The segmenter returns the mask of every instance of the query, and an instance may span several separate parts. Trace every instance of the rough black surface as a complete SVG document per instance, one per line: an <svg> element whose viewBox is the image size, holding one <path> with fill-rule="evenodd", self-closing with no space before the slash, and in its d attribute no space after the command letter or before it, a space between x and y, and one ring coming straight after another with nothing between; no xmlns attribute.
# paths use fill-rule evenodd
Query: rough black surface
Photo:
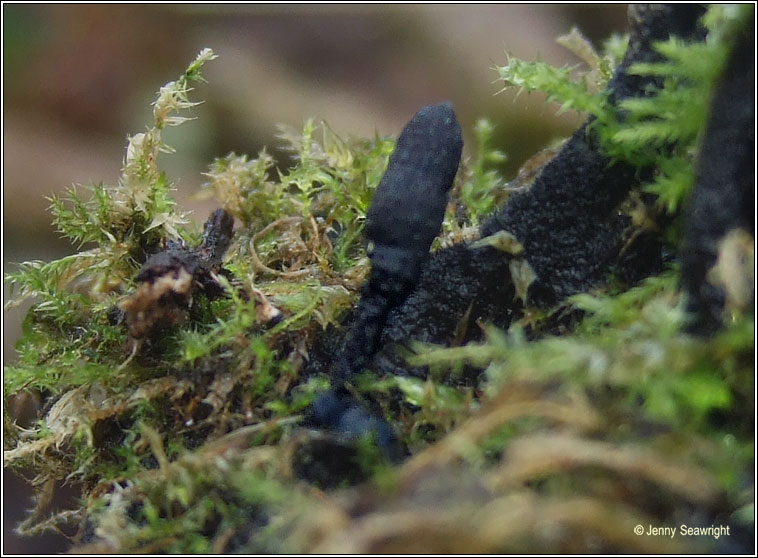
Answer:
<svg viewBox="0 0 758 558"><path fill-rule="evenodd" d="M489 236L500 230L506 230L514 235L525 248L525 257L538 277L528 291L529 302L541 305L550 305L569 295L588 290L600 282L608 272L618 251L625 222L623 217L612 211L622 200L635 181L635 169L625 164L611 165L609 159L599 153L590 140L586 125L575 132L562 151L547 165L528 192L513 197L494 217L482 225L482 236Z"/></svg>
<svg viewBox="0 0 758 558"><path fill-rule="evenodd" d="M736 43L724 73L712 99L710 113L698 161L696 180L689 205L682 252L682 284L688 296L688 309L693 315L691 331L704 334L715 331L721 325L725 299L724 291L707 280L707 272L716 263L719 243L732 229L741 228L754 235L755 209L755 139L754 135L755 117L755 43L752 28L742 35Z"/></svg>
<svg viewBox="0 0 758 558"><path fill-rule="evenodd" d="M462 151L461 131L450 102L425 107L418 111L401 133L385 173L380 182L366 217L366 235L370 243L369 253L372 263L371 274L362 291L354 322L351 326L338 359L335 377L341 382L362 370L374 354L389 311L403 302L417 282L431 245L440 228L447 200L447 193L453 183Z"/></svg>
<svg viewBox="0 0 758 558"><path fill-rule="evenodd" d="M671 36L702 41L705 37L705 30L698 26L698 19L706 12L705 5L683 4L638 4L630 6L629 12L630 34L629 44L625 56L608 85L610 92L609 101L615 105L622 99L650 94L650 86L659 86L659 81L649 76L641 76L628 73L630 65L639 62L656 62L661 60L661 56L653 47L653 42L664 41Z"/></svg>
<svg viewBox="0 0 758 558"><path fill-rule="evenodd" d="M515 315L519 315L519 308L515 301L515 290L509 269L509 258L492 248L473 248L468 245L458 245L432 255L424 269L417 288L410 294L405 303L390 312L381 337L380 350L372 366L381 371L403 370L414 375L424 375L426 371L410 369L396 349L411 340L439 344L449 344L453 338L457 345L481 338L482 332L479 323L491 323L502 328L507 327Z"/></svg>
<svg viewBox="0 0 758 558"><path fill-rule="evenodd" d="M159 278L182 269L193 277L202 273L201 259L195 251L183 246L176 246L150 256L140 270L136 278L136 283L154 282Z"/></svg>
<svg viewBox="0 0 758 558"><path fill-rule="evenodd" d="M569 139L561 151L543 170L529 191L513 197L481 227L482 236L488 236L502 229L512 233L525 248L525 256L538 277L529 290L530 302L540 305L548 305L575 293L586 292L604 279L618 255L626 222L615 210L633 186L637 186L646 173L623 163L615 163L598 151L598 142L590 127L591 119ZM703 34L696 24L703 11L702 7L691 5L636 6L632 13L632 26L629 50L609 84L611 105L627 97L646 95L657 84L653 78L628 74L627 68L635 62L660 60L660 56L652 47L652 42L666 40L671 34L686 38L696 38Z"/></svg>
<svg viewBox="0 0 758 558"><path fill-rule="evenodd" d="M222 209L218 209L213 212L204 225L204 231L201 244L198 250L200 258L212 266L219 266L231 242L233 232L234 220L231 214Z"/></svg>

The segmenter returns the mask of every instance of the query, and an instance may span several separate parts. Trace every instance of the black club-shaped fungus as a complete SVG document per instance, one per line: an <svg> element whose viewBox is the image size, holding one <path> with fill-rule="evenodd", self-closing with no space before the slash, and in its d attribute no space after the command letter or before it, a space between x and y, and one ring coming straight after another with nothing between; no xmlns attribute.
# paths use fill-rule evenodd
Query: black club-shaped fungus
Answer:
<svg viewBox="0 0 758 558"><path fill-rule="evenodd" d="M456 175L463 145L460 128L450 102L423 107L405 127L398 140L387 169L379 184L366 217L365 235L373 245L370 255L372 263L372 272L383 272L388 280L411 284L416 282L432 242L439 232L448 198L447 194ZM396 295L391 288L386 294Z"/></svg>
<svg viewBox="0 0 758 558"><path fill-rule="evenodd" d="M372 264L370 277L364 286L356 314L356 319L349 331L338 361L337 377L343 380L360 371L374 354L389 311L403 302L417 283L432 242L439 232L447 203L447 194L455 178L463 146L461 131L451 104L443 103L424 107L415 115L402 131L385 173L377 189L366 217L366 237L371 243L369 254Z"/></svg>
<svg viewBox="0 0 758 558"><path fill-rule="evenodd" d="M379 445L390 459L396 459L400 452L390 426L370 413L344 389L344 382L363 369L374 355L389 312L403 302L416 285L434 239L439 232L447 203L448 195L457 171L463 144L461 130L450 102L422 107L403 129L367 213L365 233L370 244L369 254L372 264L370 277L363 288L355 316L338 356L333 374L333 390L323 394L314 401L309 414L309 423L331 429L351 437L374 433Z"/></svg>

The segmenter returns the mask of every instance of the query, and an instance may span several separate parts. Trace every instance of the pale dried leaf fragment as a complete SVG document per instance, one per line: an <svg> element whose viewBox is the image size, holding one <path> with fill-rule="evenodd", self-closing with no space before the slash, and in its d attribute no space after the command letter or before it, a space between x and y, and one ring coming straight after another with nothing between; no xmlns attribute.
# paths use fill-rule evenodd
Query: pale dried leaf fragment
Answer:
<svg viewBox="0 0 758 558"><path fill-rule="evenodd" d="M515 297L520 299L525 306L526 304L529 286L534 282L537 277L533 269L526 259L520 258L514 258L509 263L509 269L515 289Z"/></svg>
<svg viewBox="0 0 758 558"><path fill-rule="evenodd" d="M574 54L587 64L592 70L599 70L602 66L602 60L588 39L581 33L577 27L572 27L569 33L563 35L557 38L556 42Z"/></svg>
<svg viewBox="0 0 758 558"><path fill-rule="evenodd" d="M725 294L725 312L728 317L736 313L742 313L749 307L754 299L755 282L754 240L751 234L739 227L730 231L719 243L717 261L707 274L708 281L715 286L723 289Z"/></svg>
<svg viewBox="0 0 758 558"><path fill-rule="evenodd" d="M152 281L143 281L135 292L118 303L119 308L126 313L128 319L130 336L135 339L142 339L153 327L157 322L177 323L183 318L183 314L175 304L161 304L162 297L177 298L189 303L192 284L192 275L183 267L179 267Z"/></svg>
<svg viewBox="0 0 758 558"><path fill-rule="evenodd" d="M254 287L249 288L256 300L256 322L262 325L274 325L280 321L283 315L282 311L273 305L262 291Z"/></svg>
<svg viewBox="0 0 758 558"><path fill-rule="evenodd" d="M523 245L519 242L513 234L504 230L500 230L494 234L476 241L471 244L471 248L479 248L488 246L504 252L513 256L517 256L523 253L524 249Z"/></svg>

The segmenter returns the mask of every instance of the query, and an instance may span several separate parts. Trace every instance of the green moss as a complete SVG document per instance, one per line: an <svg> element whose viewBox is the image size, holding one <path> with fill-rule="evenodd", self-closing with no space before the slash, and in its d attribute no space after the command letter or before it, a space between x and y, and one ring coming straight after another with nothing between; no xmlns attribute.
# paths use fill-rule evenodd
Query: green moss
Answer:
<svg viewBox="0 0 758 558"><path fill-rule="evenodd" d="M495 128L487 119L482 118L476 122L473 130L475 143L475 158L469 165L464 166L464 176L457 186L456 191L460 192L460 198L468 222L475 225L479 223L480 218L490 213L502 203L507 197L507 191L504 187L502 179L497 170L497 165L502 164L507 158L503 152L495 148L492 144Z"/></svg>
<svg viewBox="0 0 758 558"><path fill-rule="evenodd" d="M660 206L673 213L688 195L694 181L693 164L699 136L703 130L713 87L729 53L733 32L752 19L752 7L740 6L712 6L702 20L709 34L706 41L684 41L675 37L657 44L656 48L665 59L660 62L632 64L630 74L661 77L663 85L648 96L622 99L617 110L605 102L603 73L580 72L576 67L554 68L542 62L527 62L510 57L508 65L496 68L503 82L527 91L541 91L547 94L549 100L560 104L560 111L577 110L596 117L593 125L607 154L614 159L627 162L636 167L650 166L658 169L655 179L643 189L657 195ZM612 67L619 62L623 40L616 38L606 43L604 57Z"/></svg>

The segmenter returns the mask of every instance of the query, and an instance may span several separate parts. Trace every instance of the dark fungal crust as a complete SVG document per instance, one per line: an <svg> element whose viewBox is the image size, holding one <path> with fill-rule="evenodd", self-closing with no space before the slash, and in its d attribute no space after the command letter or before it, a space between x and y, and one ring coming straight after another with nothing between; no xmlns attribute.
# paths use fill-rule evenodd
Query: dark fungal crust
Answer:
<svg viewBox="0 0 758 558"><path fill-rule="evenodd" d="M662 56L652 47L655 42L664 41L673 36L695 40L704 40L706 31L698 25L698 19L704 15L706 10L704 6L693 4L634 4L629 7L628 15L630 37L626 53L608 87L610 94L609 101L614 105L624 98L646 95L651 87L660 86L660 80L647 76L636 75L627 71L633 63L662 61Z"/></svg>
<svg viewBox="0 0 758 558"><path fill-rule="evenodd" d="M634 178L634 168L620 164L609 167L609 160L600 154L587 140L588 133L585 125L576 132L563 149L542 172L528 192L512 197L507 204L481 227L482 236L491 236L501 229L512 233L525 248L525 257L534 270L537 278L528 290L528 302L540 305L550 305L571 294L587 290L600 280L613 260L620 236L627 222L610 211L621 201Z"/></svg>
<svg viewBox="0 0 758 558"><path fill-rule="evenodd" d="M688 310L692 314L691 331L702 334L711 333L721 326L726 297L724 289L708 280L708 272L716 263L721 242L732 230L741 229L754 235L755 211L755 133L755 46L752 30L745 30L737 40L723 75L715 90L697 165L696 180L689 205L682 249L682 284L688 296Z"/></svg>
<svg viewBox="0 0 758 558"><path fill-rule="evenodd" d="M324 395L312 409L331 430L299 429L301 405L326 376L356 315L337 324L344 298L332 298L328 282L317 305L310 307L311 281L281 281L283 274L259 276L261 288L279 305L289 293L305 294L284 310L307 319L287 321L270 335L260 335L265 295L245 280L246 293L259 302L240 306L241 297L209 305L205 293L191 302L185 328L152 332L136 366L110 381L111 366L101 366L100 381L71 390L86 422L92 425L92 439L65 441L33 465L50 461L57 479L90 455L97 463L80 470L88 505L74 512L88 522L87 538L105 551L186 552L202 547L217 552L287 552L315 548L314 540L356 540L365 525L395 524L352 550L372 552L414 548L419 536L436 552L470 532L460 549L487 538L479 508L496 523L508 514L536 518L536 528L514 543L506 535L483 544L481 552L522 551L535 545L545 550L646 551L624 527L634 515L664 524L674 519L707 524L727 523L741 514L750 492L750 395L751 316L740 316L724 338L701 344L680 333L674 271L651 280L637 294L624 289L633 279L602 286L599 318L580 325L552 319L573 308L571 299L547 311L524 309L512 263L523 262L524 247L503 230L470 244L460 234L455 247L430 254L406 301L389 310L368 374ZM519 323L507 334L493 332L486 345L439 352L443 366L408 366L431 358L407 360L400 352L410 339L460 346L481 337L480 323L494 322L501 330L516 319ZM575 495L602 503L609 494L618 496L591 519L569 525L565 537L543 536L541 523L562 523ZM378 448L397 448L399 438L417 455L406 466L376 475ZM331 277L353 288L367 266L347 251ZM147 270L156 282L173 269L190 275L172 251L156 256ZM732 537L722 537L710 551L750 548L750 522ZM326 323L336 343L327 359L310 349L327 335L317 327ZM255 227L249 227L233 257L241 279L247 269L245 248ZM61 416L55 390L41 393L43 417ZM97 328L115 339L102 347L118 357L124 332ZM649 412L659 394L669 401L667 418ZM651 237L679 238L679 230L648 228ZM624 513L611 519L617 536L602 527L616 503ZM202 244L212 250L223 238L216 227ZM634 190L619 209L641 222L627 205L639 197ZM565 496L558 518L542 512ZM654 261L625 246L617 254ZM736 473L727 481L718 475L733 462ZM304 367L318 358L321 368L307 376ZM474 355L474 360L454 365L453 355ZM175 498L176 487L189 487L191 496ZM430 519L443 527L425 538ZM338 491L324 494L296 480ZM344 553L344 548L322 545L315 550ZM368 480L372 482L347 492L339 488ZM383 143L369 147L380 157L386 154ZM681 450L696 432L697 448ZM601 324L603 311L616 313L608 324ZM729 447L712 443L733 434ZM219 337L216 323L235 333ZM206 257L197 250L194 266ZM540 464L558 463L547 471Z"/></svg>
<svg viewBox="0 0 758 558"><path fill-rule="evenodd" d="M603 281L611 270L633 281L658 271L662 265L661 244L655 235L643 234L621 254L630 219L616 210L631 188L639 184L644 172L624 164L615 164L599 151L598 143L589 125L590 118L542 168L530 190L515 196L481 226L481 237L487 237L503 230L512 233L525 249L519 256L536 272L536 279L529 285L527 301L531 304L548 306L571 294L587 291ZM490 323L505 329L522 314L522 305L515 300L517 290L509 264L518 260L514 255L492 248L475 248L473 244L462 244L433 254L426 263L417 286L403 303L389 313L373 367L386 372L403 370L423 376L424 370L408 370L393 348L411 340L450 345L456 331L464 331L463 344L482 335L478 323ZM653 48L653 42L667 39L670 34L699 39L703 31L696 24L704 9L697 6L657 6L634 6L630 11L632 30L628 52L609 84L613 103L627 97L643 95L658 84L653 78L627 73L629 66L635 62L659 60L660 56Z"/></svg>
<svg viewBox="0 0 758 558"><path fill-rule="evenodd" d="M481 227L482 236L489 236L502 229L512 233L525 249L525 257L538 276L529 289L529 302L540 305L550 305L572 294L588 291L602 281L616 260L622 241L622 234L628 223L628 218L615 211L630 190L647 177L650 171L614 161L600 151L598 139L592 129L590 118L570 139L559 153L543 170L529 191L513 197ZM631 9L632 31L629 50L609 84L611 105L615 105L624 98L647 95L651 89L658 85L656 79L627 73L628 68L635 62L660 60L662 56L653 49L653 44L674 35L695 40L703 35L696 22L705 9L694 5L655 5Z"/></svg>
<svg viewBox="0 0 758 558"><path fill-rule="evenodd" d="M483 323L506 327L520 314L520 303L516 304L516 292L509 269L510 258L494 248L475 248L461 244L432 254L421 275L418 286L409 296L404 304L392 309L382 332L380 348L372 364L373 369L390 373L399 372L425 378L427 370L410 368L405 361L402 348L411 340L427 343L462 345L481 338Z"/></svg>

